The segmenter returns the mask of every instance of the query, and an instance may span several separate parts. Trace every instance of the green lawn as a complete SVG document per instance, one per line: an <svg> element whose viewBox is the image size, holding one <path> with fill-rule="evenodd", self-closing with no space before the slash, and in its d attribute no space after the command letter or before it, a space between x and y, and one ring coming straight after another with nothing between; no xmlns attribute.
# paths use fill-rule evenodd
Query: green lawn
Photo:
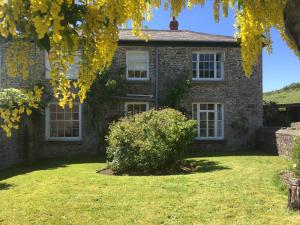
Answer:
<svg viewBox="0 0 300 225"><path fill-rule="evenodd" d="M60 160L44 163L44 166L24 167L0 172L0 224L21 224L28 225L32 224L43 225L77 224L90 225L95 224L106 225L113 224L118 225L127 224L180 224L184 225L195 224L244 224L271 225L300 224L300 213L291 212L287 210L287 195L274 184L274 177L277 171L284 169L288 166L288 162L280 157L255 154L241 154L237 156L226 155L198 157L194 159L199 161L199 172L186 175L156 176L114 176L100 175L95 172L98 168L105 166L104 160L90 159L72 160L64 161Z"/></svg>

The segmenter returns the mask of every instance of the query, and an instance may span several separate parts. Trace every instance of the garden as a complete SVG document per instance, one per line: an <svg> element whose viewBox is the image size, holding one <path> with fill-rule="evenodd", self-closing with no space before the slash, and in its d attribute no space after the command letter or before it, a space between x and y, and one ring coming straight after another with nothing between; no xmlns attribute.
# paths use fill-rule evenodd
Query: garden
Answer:
<svg viewBox="0 0 300 225"><path fill-rule="evenodd" d="M299 166L298 155L299 143L295 144L294 164L280 157L256 151L218 152L213 153L205 151L187 155L185 151L191 142L190 136L195 132L195 121L186 119L181 112L171 109L164 109L160 111L151 110L141 114L130 116L112 124L106 138L108 143L107 156L69 158L44 161L37 164L20 166L16 168L0 171L0 224L117 224L261 224L299 224L300 214L287 209L287 188L281 180L280 172L293 167L295 174Z"/></svg>

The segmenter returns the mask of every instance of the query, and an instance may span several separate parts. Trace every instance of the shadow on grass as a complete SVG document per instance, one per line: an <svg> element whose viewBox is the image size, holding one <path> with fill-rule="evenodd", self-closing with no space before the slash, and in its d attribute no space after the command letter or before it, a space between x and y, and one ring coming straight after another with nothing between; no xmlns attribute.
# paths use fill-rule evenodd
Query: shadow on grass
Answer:
<svg viewBox="0 0 300 225"><path fill-rule="evenodd" d="M194 151L189 151L186 153L186 157L188 158L199 157L215 157L234 156L278 156L277 154L270 152L254 150L241 150L231 151L227 150L221 151L201 150L192 150Z"/></svg>
<svg viewBox="0 0 300 225"><path fill-rule="evenodd" d="M7 190L11 188L13 186L10 184L4 183L0 183L0 191L5 190Z"/></svg>
<svg viewBox="0 0 300 225"><path fill-rule="evenodd" d="M222 165L218 162L207 160L186 160L183 162L187 165L190 165L190 170L186 171L192 173L198 172L200 173L209 172L231 169L230 167L224 166ZM185 167L180 168L183 170L184 168Z"/></svg>
<svg viewBox="0 0 300 225"><path fill-rule="evenodd" d="M148 172L144 172L132 171L119 174L114 173L110 168L104 168L97 171L99 173L104 175L119 176L158 176L179 175L187 175L197 173L201 173L212 172L222 170L227 170L232 168L225 166L224 166L217 162L208 160L198 160L188 159L180 162L174 168L170 170L160 171Z"/></svg>
<svg viewBox="0 0 300 225"><path fill-rule="evenodd" d="M67 158L54 158L41 160L37 162L31 163L25 163L21 165L15 167L2 170L0 170L0 181L3 180L19 175L23 175L34 171L44 170L48 170L67 167L68 165L73 164L94 163L103 163L107 162L105 156L101 155L95 155L91 156L79 156ZM0 188L1 190L1 185Z"/></svg>

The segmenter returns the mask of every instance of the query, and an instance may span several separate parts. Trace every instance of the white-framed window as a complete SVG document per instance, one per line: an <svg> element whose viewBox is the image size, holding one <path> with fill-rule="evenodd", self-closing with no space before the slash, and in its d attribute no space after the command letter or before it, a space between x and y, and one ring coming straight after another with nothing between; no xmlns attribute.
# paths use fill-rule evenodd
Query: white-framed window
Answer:
<svg viewBox="0 0 300 225"><path fill-rule="evenodd" d="M127 80L148 80L149 78L149 52L147 51L127 51L126 54L126 69L127 67L126 74Z"/></svg>
<svg viewBox="0 0 300 225"><path fill-rule="evenodd" d="M81 55L80 51L77 51L74 56L74 64L70 65L67 71L66 78L70 80L77 80L78 78L79 71L80 67L80 61ZM45 53L45 75L46 79L51 79L50 75L51 67L49 60L48 52L46 50Z"/></svg>
<svg viewBox="0 0 300 225"><path fill-rule="evenodd" d="M224 52L193 52L192 55L192 62L193 80L222 80L224 76Z"/></svg>
<svg viewBox="0 0 300 225"><path fill-rule="evenodd" d="M57 103L50 103L46 108L46 125L45 123L46 131L46 140L67 141L76 141L81 140L82 130L81 126L82 120L81 104L77 103L73 103L72 109L65 105L65 108L61 108Z"/></svg>
<svg viewBox="0 0 300 225"><path fill-rule="evenodd" d="M125 102L125 116L132 115L144 112L149 110L149 103L147 102Z"/></svg>
<svg viewBox="0 0 300 225"><path fill-rule="evenodd" d="M192 106L192 114L194 120L197 120L197 135L196 139L223 139L224 137L224 108L223 104L217 103L193 103Z"/></svg>

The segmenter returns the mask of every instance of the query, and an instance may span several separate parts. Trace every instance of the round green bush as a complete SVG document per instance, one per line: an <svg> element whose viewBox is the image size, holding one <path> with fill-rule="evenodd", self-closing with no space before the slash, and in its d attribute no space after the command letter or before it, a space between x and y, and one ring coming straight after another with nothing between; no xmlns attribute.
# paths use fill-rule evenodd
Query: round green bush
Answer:
<svg viewBox="0 0 300 225"><path fill-rule="evenodd" d="M196 121L187 119L182 113L173 109L164 109L158 111L152 110L124 118L110 125L109 129L109 133L107 137L108 145L107 149L108 163L108 167L117 173L131 172L142 173L146 173L169 170L184 156L184 152L188 146L193 140L196 134Z"/></svg>

